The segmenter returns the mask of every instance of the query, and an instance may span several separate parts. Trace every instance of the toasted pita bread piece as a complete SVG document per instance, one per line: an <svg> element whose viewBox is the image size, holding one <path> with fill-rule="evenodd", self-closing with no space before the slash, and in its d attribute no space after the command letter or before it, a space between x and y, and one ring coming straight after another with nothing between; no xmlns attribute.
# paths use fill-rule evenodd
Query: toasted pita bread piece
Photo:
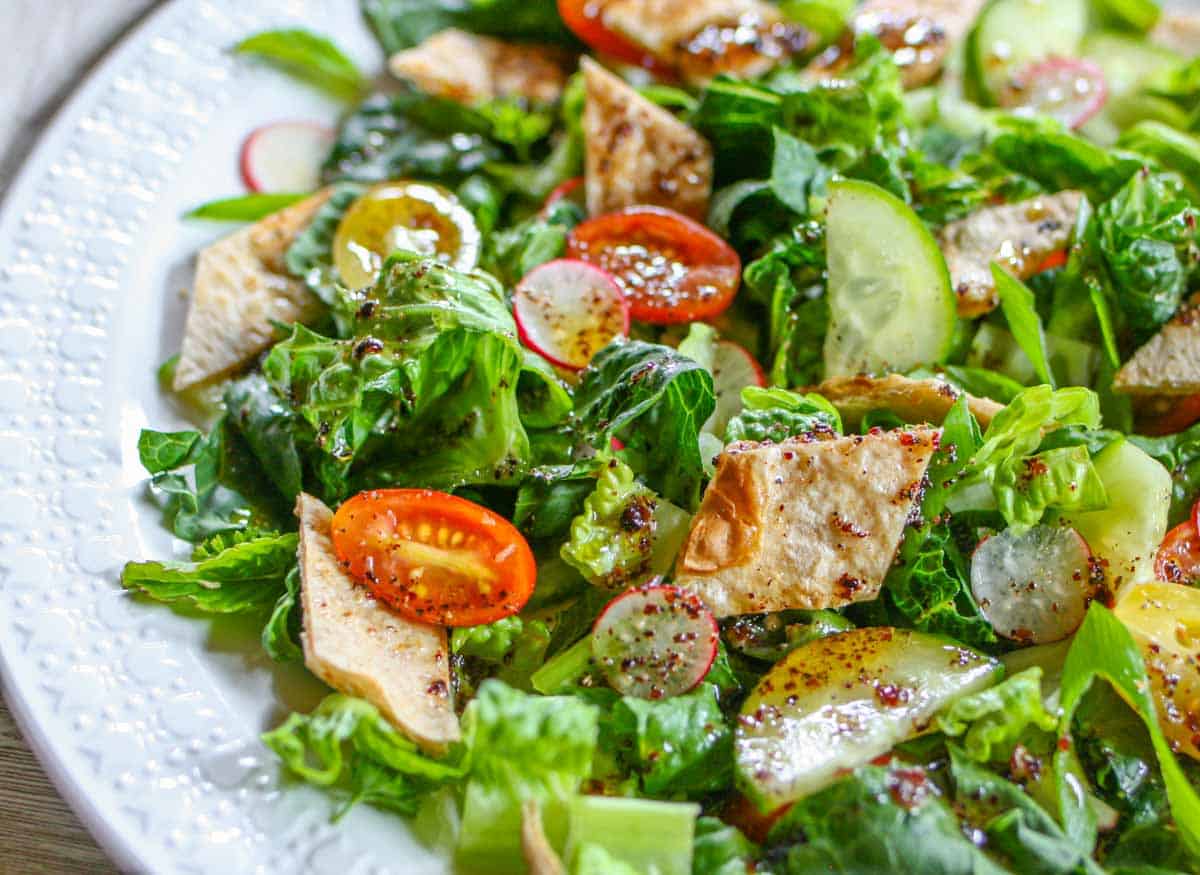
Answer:
<svg viewBox="0 0 1200 875"><path fill-rule="evenodd" d="M1200 12L1191 10L1177 9L1164 9L1156 25L1150 34L1150 41L1189 57L1200 55Z"/></svg>
<svg viewBox="0 0 1200 875"><path fill-rule="evenodd" d="M1169 396L1200 394L1200 293L1196 293L1162 328L1125 363L1115 376L1113 386L1119 392L1134 395Z"/></svg>
<svg viewBox="0 0 1200 875"><path fill-rule="evenodd" d="M718 617L793 609L835 608L876 598L901 542L907 522L922 494L921 483L935 448L937 429L925 427L825 440L793 438L778 444L734 443L718 458L716 474L708 487L677 563L677 583L701 596Z"/></svg>
<svg viewBox="0 0 1200 875"><path fill-rule="evenodd" d="M939 75L950 49L965 38L987 0L866 0L857 10L850 24L850 32L843 40L816 59L811 69L835 73L851 63L853 56L853 35L867 33L874 35L891 52L900 70L904 88L913 89L930 83Z"/></svg>
<svg viewBox="0 0 1200 875"><path fill-rule="evenodd" d="M758 0L610 0L602 5L601 18L603 25L650 54L665 66L677 71L691 84L703 84L721 72L749 78L760 75L809 47L813 36L801 26L785 21L777 6Z"/></svg>
<svg viewBox="0 0 1200 875"><path fill-rule="evenodd" d="M242 366L274 341L273 320L286 323L307 321L320 313L320 303L301 281L289 275L283 260L296 235L305 228L332 192L326 189L212 244L200 252L173 388L179 391Z"/></svg>
<svg viewBox="0 0 1200 875"><path fill-rule="evenodd" d="M972 396L939 379L916 379L894 374L879 378L860 376L831 378L818 385L802 391L821 394L837 408L847 428L856 429L869 412L888 409L906 422L940 424L961 395L966 395L969 408L983 429L1004 406L990 399Z"/></svg>
<svg viewBox="0 0 1200 875"><path fill-rule="evenodd" d="M557 48L530 44L516 44L451 28L436 33L419 45L395 54L388 60L389 68L394 76L412 83L425 93L469 105L500 97L524 97L537 102L553 102L561 96L567 77L568 53Z"/></svg>
<svg viewBox="0 0 1200 875"><path fill-rule="evenodd" d="M706 216L712 186L713 162L711 146L699 133L638 93L635 89L590 59L582 59L587 95L583 124L586 140L586 187L588 211L594 216L637 204L663 206L700 220Z"/></svg>
<svg viewBox="0 0 1200 875"><path fill-rule="evenodd" d="M371 701L393 725L421 747L436 754L461 737L451 697L449 656L445 629L411 622L375 601L367 588L356 583L338 564L330 538L331 512L318 498L302 493L297 498L296 514L300 521L299 555L303 614L302 644L307 668L337 691Z"/></svg>
<svg viewBox="0 0 1200 875"><path fill-rule="evenodd" d="M962 219L944 226L939 236L939 244L945 257L957 298L959 316L974 317L992 311L999 303L990 268L991 262L997 262L1015 276L1024 279L1036 273L1048 256L1065 248L1068 244L1083 195L1076 191L1065 191L1012 204L985 207Z"/></svg>

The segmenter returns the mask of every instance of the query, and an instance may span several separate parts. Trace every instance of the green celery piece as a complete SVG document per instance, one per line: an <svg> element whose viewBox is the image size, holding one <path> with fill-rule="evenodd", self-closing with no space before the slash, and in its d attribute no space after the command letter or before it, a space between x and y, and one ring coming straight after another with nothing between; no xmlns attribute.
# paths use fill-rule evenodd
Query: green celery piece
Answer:
<svg viewBox="0 0 1200 875"><path fill-rule="evenodd" d="M691 875L694 831L700 808L698 804L615 797L577 796L570 801L568 812L567 860L573 859L585 845L599 845L613 858L647 875Z"/></svg>

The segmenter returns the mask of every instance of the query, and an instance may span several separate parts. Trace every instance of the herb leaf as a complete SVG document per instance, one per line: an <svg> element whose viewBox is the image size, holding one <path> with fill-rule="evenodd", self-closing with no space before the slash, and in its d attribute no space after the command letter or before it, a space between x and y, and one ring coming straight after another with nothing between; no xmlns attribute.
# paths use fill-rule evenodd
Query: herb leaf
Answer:
<svg viewBox="0 0 1200 875"><path fill-rule="evenodd" d="M239 42L233 49L234 53L257 58L339 99L350 102L360 97L367 85L365 78L352 61L329 39L302 29L281 29L257 33Z"/></svg>

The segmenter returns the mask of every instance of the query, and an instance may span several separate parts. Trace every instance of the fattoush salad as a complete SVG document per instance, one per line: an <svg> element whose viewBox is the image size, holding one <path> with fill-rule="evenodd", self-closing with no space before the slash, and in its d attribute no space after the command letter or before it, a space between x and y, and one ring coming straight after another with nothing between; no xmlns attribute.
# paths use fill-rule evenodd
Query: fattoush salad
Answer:
<svg viewBox="0 0 1200 875"><path fill-rule="evenodd" d="M249 193L201 205L190 218L242 223L199 253L181 347L159 375L196 416L196 430L142 432L137 446L166 527L192 550L189 561L131 561L121 575L129 591L200 613L257 615L270 658L301 663L332 691L312 712L292 714L262 737L290 776L328 789L334 815L369 804L429 828L462 872L683 875L826 873L1167 873L1200 871L1200 15L1135 0L361 0L387 68L370 78L327 37L298 28L254 34L232 48L247 63L274 67L345 102L340 120L269 123L248 136L239 155Z"/></svg>

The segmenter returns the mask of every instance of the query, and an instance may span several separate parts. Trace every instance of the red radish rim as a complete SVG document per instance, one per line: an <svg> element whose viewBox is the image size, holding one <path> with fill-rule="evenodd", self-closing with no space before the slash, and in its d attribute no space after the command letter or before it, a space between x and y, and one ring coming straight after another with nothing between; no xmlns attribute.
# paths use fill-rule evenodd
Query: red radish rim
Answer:
<svg viewBox="0 0 1200 875"><path fill-rule="evenodd" d="M765 388L768 384L767 376L764 369L754 356L743 346L734 341L722 339L717 341L717 347L723 346L735 349L750 363L754 372L757 385L761 388Z"/></svg>
<svg viewBox="0 0 1200 875"><path fill-rule="evenodd" d="M1014 81L1026 87L1036 78L1048 72L1055 73L1065 68L1071 68L1085 75L1094 84L1094 92L1091 99L1068 125L1073 130L1078 129L1103 109L1107 102L1109 95L1107 80L1102 68L1092 61L1084 58L1057 56L1050 56L1033 63L1014 76Z"/></svg>
<svg viewBox="0 0 1200 875"><path fill-rule="evenodd" d="M560 201L565 199L583 186L586 180L583 176L576 176L566 180L554 188L546 198L539 212L539 214L544 216L549 210L553 206Z"/></svg>
<svg viewBox="0 0 1200 875"><path fill-rule="evenodd" d="M644 597L651 593L661 592L674 598L669 600L689 600L694 601L700 612L707 619L712 631L712 646L707 660L693 683L677 695L683 695L697 688L709 673L718 656L720 648L720 628L715 616L700 597L673 584L661 583L661 576L657 576L647 583L629 589L619 594L609 601L601 611L594 622L590 635L594 641L606 616L618 603L636 596ZM602 673L605 668L601 665Z"/></svg>
<svg viewBox="0 0 1200 875"><path fill-rule="evenodd" d="M319 122L308 120L282 120L261 125L252 130L244 139L239 153L239 171L243 182L247 189L255 193L265 192L254 175L252 157L254 144L262 134L273 128L289 126L304 127L314 129L327 136L331 141L335 134L332 128Z"/></svg>
<svg viewBox="0 0 1200 875"><path fill-rule="evenodd" d="M598 282L610 286L621 312L621 337L628 337L631 326L631 310L629 302L620 285L612 274L596 265L578 259L560 258L539 265L531 270L518 283L514 290L513 301L513 313L519 338L522 344L544 358L553 365L572 371L580 371L586 368L587 364L579 365L565 361L542 347L528 332L521 318L519 304L522 285L531 277L548 268L559 268L569 265L576 269L582 267L593 273Z"/></svg>

